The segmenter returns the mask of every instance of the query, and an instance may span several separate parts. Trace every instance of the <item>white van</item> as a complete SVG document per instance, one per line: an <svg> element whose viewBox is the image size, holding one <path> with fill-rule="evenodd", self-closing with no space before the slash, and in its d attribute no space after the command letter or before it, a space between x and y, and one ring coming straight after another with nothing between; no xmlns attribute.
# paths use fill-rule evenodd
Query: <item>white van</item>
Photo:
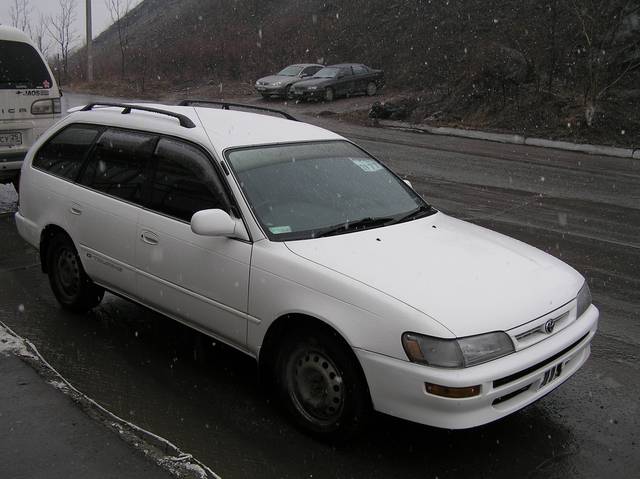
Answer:
<svg viewBox="0 0 640 479"><path fill-rule="evenodd" d="M61 93L44 57L27 35L15 28L0 25L0 183L13 183L17 190L22 162L29 148L45 130L49 128L60 117L61 109L60 97Z"/></svg>

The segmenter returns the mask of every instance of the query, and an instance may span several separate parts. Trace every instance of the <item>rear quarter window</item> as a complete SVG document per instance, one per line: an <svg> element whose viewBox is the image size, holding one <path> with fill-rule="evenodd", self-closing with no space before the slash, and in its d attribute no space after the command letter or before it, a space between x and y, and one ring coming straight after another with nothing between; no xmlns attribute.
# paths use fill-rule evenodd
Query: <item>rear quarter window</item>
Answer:
<svg viewBox="0 0 640 479"><path fill-rule="evenodd" d="M99 127L88 125L71 125L60 132L46 143L38 152L32 163L33 167L61 177L73 180L76 178L83 162L101 130Z"/></svg>

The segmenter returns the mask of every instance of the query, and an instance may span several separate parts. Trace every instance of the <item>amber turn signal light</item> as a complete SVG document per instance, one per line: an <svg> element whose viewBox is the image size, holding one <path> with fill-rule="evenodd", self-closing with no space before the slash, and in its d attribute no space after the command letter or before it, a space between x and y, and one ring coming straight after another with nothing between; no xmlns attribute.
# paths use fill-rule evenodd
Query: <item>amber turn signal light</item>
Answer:
<svg viewBox="0 0 640 479"><path fill-rule="evenodd" d="M431 394L448 398L467 398L477 396L480 394L481 385L465 387L450 387L429 383L425 383L426 391Z"/></svg>

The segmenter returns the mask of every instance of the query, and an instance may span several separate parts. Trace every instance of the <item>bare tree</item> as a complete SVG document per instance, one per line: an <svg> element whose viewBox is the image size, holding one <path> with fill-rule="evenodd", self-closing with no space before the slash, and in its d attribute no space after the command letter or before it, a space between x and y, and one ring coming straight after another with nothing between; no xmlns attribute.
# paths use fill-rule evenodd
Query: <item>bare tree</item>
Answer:
<svg viewBox="0 0 640 479"><path fill-rule="evenodd" d="M589 0L569 0L577 21L581 37L577 50L584 72L584 90L585 118L587 125L591 126L600 101L605 93L622 80L626 75L640 67L640 32L633 29L626 31L632 16L637 16L640 11L640 0L613 0L609 1Z"/></svg>
<svg viewBox="0 0 640 479"><path fill-rule="evenodd" d="M21 30L29 34L30 28L29 20L32 8L31 9L30 0L14 0L13 4L10 8L11 24L12 26Z"/></svg>
<svg viewBox="0 0 640 479"><path fill-rule="evenodd" d="M50 42L47 37L47 27L48 19L41 14L39 14L37 23L32 23L30 29L32 38L35 42L39 50L45 58L48 56L50 46Z"/></svg>
<svg viewBox="0 0 640 479"><path fill-rule="evenodd" d="M74 0L58 0L59 6L59 12L54 16L49 16L47 22L46 28L59 48L61 57L61 64L65 82L66 81L68 72L68 59L70 46L75 37L73 29L73 24L75 20L76 13Z"/></svg>
<svg viewBox="0 0 640 479"><path fill-rule="evenodd" d="M130 9L131 0L105 0L105 5L109 11L111 18L117 29L121 56L121 78L125 79L126 63L126 51L128 44L128 40L127 23L124 19L128 13Z"/></svg>

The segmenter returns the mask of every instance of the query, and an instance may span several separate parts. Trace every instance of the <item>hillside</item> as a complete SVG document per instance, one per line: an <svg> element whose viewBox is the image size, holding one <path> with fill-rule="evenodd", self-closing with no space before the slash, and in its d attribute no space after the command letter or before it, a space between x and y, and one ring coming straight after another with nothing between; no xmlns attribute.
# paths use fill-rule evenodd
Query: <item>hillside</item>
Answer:
<svg viewBox="0 0 640 479"><path fill-rule="evenodd" d="M560 0L396 0L377 1L353 0L209 0L144 0L123 19L126 42L125 68L122 76L118 32L115 24L95 40L95 78L125 81L141 92L152 84L163 87L225 82L250 84L257 78L290 63L307 61L328 63L356 60L385 70L389 90L403 92L413 106L407 113L410 120L522 131L539 131L555 137L576 136L608 143L640 143L640 92L634 89L640 84L640 0L599 2ZM82 80L83 51L76 54L76 80Z"/></svg>

